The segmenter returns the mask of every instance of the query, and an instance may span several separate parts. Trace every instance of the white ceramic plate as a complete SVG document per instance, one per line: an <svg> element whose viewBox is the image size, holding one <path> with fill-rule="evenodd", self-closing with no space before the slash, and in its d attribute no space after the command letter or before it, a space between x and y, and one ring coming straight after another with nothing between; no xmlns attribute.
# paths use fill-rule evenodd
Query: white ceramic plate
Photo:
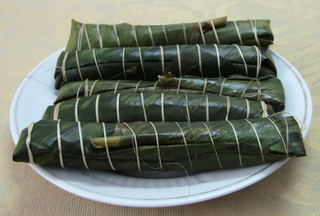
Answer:
<svg viewBox="0 0 320 216"><path fill-rule="evenodd" d="M55 185L67 191L82 197L100 202L118 205L140 207L158 207L173 206L189 204L207 200L223 196L239 190L251 185L259 181L275 171L287 161L285 160L278 162L246 168L205 172L187 176L168 178L144 178L134 177L113 172L88 170L53 168L49 168L36 165L30 165L37 173ZM57 92L54 88L54 80L53 76L57 58L63 49L61 49L51 55L35 67L22 82L15 95L11 106L10 115L10 124L12 136L15 143L17 143L19 137L20 131L31 123L40 120L47 106L52 104L56 98ZM285 89L287 98L285 111L293 114L301 120L308 127L303 132L303 136L306 137L312 118L312 101L310 92L305 82L300 74L290 63L277 53L271 50L278 72L278 76L283 82Z"/></svg>

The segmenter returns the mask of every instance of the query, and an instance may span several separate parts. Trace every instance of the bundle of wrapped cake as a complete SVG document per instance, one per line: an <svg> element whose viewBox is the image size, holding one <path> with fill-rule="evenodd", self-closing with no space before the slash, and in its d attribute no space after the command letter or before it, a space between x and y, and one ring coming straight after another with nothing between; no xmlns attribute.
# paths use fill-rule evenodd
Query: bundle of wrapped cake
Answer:
<svg viewBox="0 0 320 216"><path fill-rule="evenodd" d="M280 115L285 108L285 93L282 83L277 77L277 69L268 48L274 42L269 20L253 20L227 21L226 17L201 22L157 25L105 24L86 24L72 20L71 33L66 48L58 58L54 75L55 83L53 87L59 90L57 98L46 110L42 119L23 130L13 154L13 161L66 168L84 168L88 169L153 171L158 170L210 170L243 167L273 162L291 157L300 157L306 155L299 124L294 117Z"/></svg>

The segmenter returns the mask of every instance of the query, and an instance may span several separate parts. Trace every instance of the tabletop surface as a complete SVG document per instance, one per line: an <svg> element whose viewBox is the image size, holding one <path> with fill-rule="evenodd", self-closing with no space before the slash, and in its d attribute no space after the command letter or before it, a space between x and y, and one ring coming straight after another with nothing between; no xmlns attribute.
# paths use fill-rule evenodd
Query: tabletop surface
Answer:
<svg viewBox="0 0 320 216"><path fill-rule="evenodd" d="M0 72L4 77L0 79L1 92L0 97L0 133L1 139L0 152L1 158L0 171L0 215L160 215L308 215L320 215L320 147L318 143L320 122L318 122L320 101L320 39L320 2L315 0L250 1L224 0L209 1L205 0L189 1L145 0L73 1L75 0L53 1L16 0L10 1L0 0L0 45L1 63ZM71 20L73 19L88 23L104 23L115 24L123 22L134 24L173 23L189 22L206 20L227 15L229 20L260 19L270 19L276 42L270 47L289 61L299 71L309 87L312 95L313 105L313 120L305 141L308 157L290 160L278 170L263 180L239 191L219 198L189 205L161 208L139 208L118 206L92 201L69 193L53 185L41 177L25 163L13 163L12 156L14 145L10 132L9 117L11 102L18 87L26 75L40 62L46 57L65 46L69 37Z"/></svg>

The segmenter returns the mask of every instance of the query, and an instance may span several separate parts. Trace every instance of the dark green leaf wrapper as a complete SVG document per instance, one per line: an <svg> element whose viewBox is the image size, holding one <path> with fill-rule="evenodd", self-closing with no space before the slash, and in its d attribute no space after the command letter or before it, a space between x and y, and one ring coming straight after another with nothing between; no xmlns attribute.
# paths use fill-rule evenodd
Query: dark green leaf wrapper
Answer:
<svg viewBox="0 0 320 216"><path fill-rule="evenodd" d="M64 84L70 82L88 79L93 80L99 79L104 80L122 80L127 79L134 80L157 81L159 75L163 75L164 72L169 72L176 77L180 77L188 75L203 77L227 77L234 74L244 75L250 77L260 77L270 75L276 76L276 68L271 55L267 49L250 46L222 45L175 45L177 46L149 47L106 48L102 49L87 50L76 52L62 52L57 61L57 67L55 71L55 76L56 81L55 86L58 90Z"/></svg>
<svg viewBox="0 0 320 216"><path fill-rule="evenodd" d="M263 102L251 101L243 99L226 96L210 95L182 94L137 93L119 93L117 94L111 94L93 95L76 99L65 101L54 106L49 106L44 114L43 119L49 119L67 121L101 122L110 123L139 121L212 121L230 119L259 118L270 115L274 113L273 108Z"/></svg>
<svg viewBox="0 0 320 216"><path fill-rule="evenodd" d="M28 135L28 128L23 130L13 154L13 160L19 162L33 162L37 164L70 168L82 168L112 170L162 170L189 170L206 170L242 167L272 162L284 159L288 157L300 157L306 155L299 125L293 117L274 117L270 118L261 118L245 120L219 121L203 122L154 122L152 126L151 122L141 122L110 124L105 124L106 139L117 138L117 142L109 142L107 152L105 147L97 148L91 142L104 136L103 124L99 123L69 122L46 120L42 120L34 124ZM30 145L25 144L30 140ZM96 141L95 145L101 145ZM60 132L58 136L57 128Z"/></svg>
<svg viewBox="0 0 320 216"><path fill-rule="evenodd" d="M162 25L139 25L133 26L127 23L123 23L114 25L102 24L85 24L72 20L71 30L69 40L65 51L78 51L87 49L111 47L125 47L148 46L173 45L178 44L222 44L259 45L262 47L267 47L273 43L274 37L271 29L269 20L250 20L226 21L226 16L213 20L217 36L216 36L212 25L211 20L199 22Z"/></svg>
<svg viewBox="0 0 320 216"><path fill-rule="evenodd" d="M180 89L192 89L193 91L204 92L207 94L215 94L243 98L254 101L262 101L273 106L274 111L279 112L285 110L285 91L281 80L273 76L265 76L258 79L239 75L233 75L226 78L218 77L220 78L210 78L206 79L197 77L185 77L181 79L176 77L171 77L168 75L164 76L159 76L159 83L167 88L176 88L180 85Z"/></svg>
<svg viewBox="0 0 320 216"><path fill-rule="evenodd" d="M167 75L165 76L160 76L158 81L145 81L123 80L116 80L78 81L68 83L60 88L57 98L54 104L67 100L97 94L133 93L131 92L146 93L165 93L196 94L214 94L248 99L254 101L262 101L273 106L274 110L277 112L283 111L285 107L285 92L281 81L277 78L273 76L262 77L258 81L248 77L238 75L234 75L227 78L210 78L206 79L197 77L184 77L181 79Z"/></svg>

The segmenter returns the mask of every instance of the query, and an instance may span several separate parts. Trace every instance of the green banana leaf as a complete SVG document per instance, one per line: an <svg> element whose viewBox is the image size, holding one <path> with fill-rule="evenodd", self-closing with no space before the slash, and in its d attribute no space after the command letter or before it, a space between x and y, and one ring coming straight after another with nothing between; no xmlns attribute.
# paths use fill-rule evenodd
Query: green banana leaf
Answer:
<svg viewBox="0 0 320 216"><path fill-rule="evenodd" d="M99 94L66 101L48 107L45 112L43 119L49 119L65 121L99 122L112 123L121 122L144 121L212 121L230 119L259 118L267 116L274 113L273 108L263 102L251 101L227 96L209 95L181 94L147 93L119 93L115 94Z"/></svg>
<svg viewBox="0 0 320 216"><path fill-rule="evenodd" d="M208 78L206 79L198 77L188 77L178 78L168 74L164 76L159 76L159 84L162 86L175 88L180 87L180 89L190 89L198 91L207 93L236 97L245 98L249 100L258 101L263 101L267 104L272 105L274 110L277 112L283 111L285 108L285 91L281 80L273 76L265 76L258 79L239 75L234 75L227 78Z"/></svg>
<svg viewBox="0 0 320 216"><path fill-rule="evenodd" d="M22 162L70 168L80 168L114 170L207 170L243 167L277 161L290 157L300 157L306 154L299 125L293 117L273 117L269 118L246 119L225 121L197 122L158 122L106 123L93 123L44 120L32 124L22 131L17 145L13 153L13 161Z"/></svg>
<svg viewBox="0 0 320 216"><path fill-rule="evenodd" d="M62 52L57 61L57 65L54 76L56 80L55 86L58 90L63 84L74 81L78 81L87 79L92 80L100 79L105 80L111 79L113 80L126 79L135 80L156 81L159 75L163 75L164 72L169 72L173 75L179 77L190 75L204 77L227 77L233 74L238 74L253 77L259 77L268 75L272 75L276 76L276 69L271 55L268 49L251 46L223 45L175 45L173 46L144 47L112 48L96 49L72 52Z"/></svg>
<svg viewBox="0 0 320 216"><path fill-rule="evenodd" d="M228 21L226 16L220 18L199 22L174 24L160 25L132 25L127 23L123 23L115 25L109 24L86 24L72 20L70 36L67 44L66 51L79 51L87 49L111 47L128 47L153 46L183 44L228 44L251 45L255 45L263 47L267 47L272 44L274 39L269 20L250 20Z"/></svg>
<svg viewBox="0 0 320 216"><path fill-rule="evenodd" d="M68 83L62 86L58 92L58 94L54 104L56 104L66 100L98 94L133 93L131 92L146 93L170 93L193 94L212 94L229 96L243 98L256 101L262 101L273 106L274 110L277 112L283 111L285 107L285 92L281 80L273 76L268 76L255 79L239 75L233 75L227 78L209 78L189 77L177 78L167 74L164 76L159 76L159 81L146 81L124 80L115 80L77 81Z"/></svg>

